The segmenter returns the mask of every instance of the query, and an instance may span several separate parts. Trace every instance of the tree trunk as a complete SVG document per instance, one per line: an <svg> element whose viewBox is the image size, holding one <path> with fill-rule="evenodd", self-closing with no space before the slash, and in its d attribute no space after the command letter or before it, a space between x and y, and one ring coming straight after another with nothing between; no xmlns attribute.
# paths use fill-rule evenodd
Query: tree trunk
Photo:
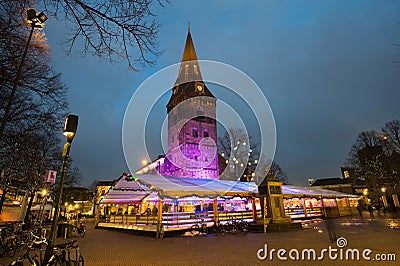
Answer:
<svg viewBox="0 0 400 266"><path fill-rule="evenodd" d="M6 189L3 189L3 193L0 200L0 215L2 212L2 208L6 197L7 191Z"/></svg>
<svg viewBox="0 0 400 266"><path fill-rule="evenodd" d="M24 223L27 223L30 213L33 201L35 194L35 192L31 193L27 209L24 220Z"/></svg>

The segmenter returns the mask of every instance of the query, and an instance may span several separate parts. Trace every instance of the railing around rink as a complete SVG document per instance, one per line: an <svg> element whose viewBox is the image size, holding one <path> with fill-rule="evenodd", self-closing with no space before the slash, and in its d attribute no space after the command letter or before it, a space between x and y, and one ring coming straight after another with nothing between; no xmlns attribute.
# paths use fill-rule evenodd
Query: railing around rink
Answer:
<svg viewBox="0 0 400 266"><path fill-rule="evenodd" d="M115 215L107 216L106 218L106 222L109 223L131 224L157 224L158 215L144 215L136 214L138 215L132 214L117 214Z"/></svg>
<svg viewBox="0 0 400 266"><path fill-rule="evenodd" d="M165 228L183 228L181 229L190 228L194 224L198 222L202 219L208 226L212 226L214 222L214 215L213 211L208 211L204 212L171 212L162 214L162 222ZM152 225L157 224L158 215L151 215L129 214L117 214L117 215L106 216L106 223L126 224L135 225ZM219 221L238 220L246 220L250 222L253 218L251 209L250 211L232 211L230 212L226 211L218 212L218 217ZM260 211L257 211L257 216L261 215Z"/></svg>

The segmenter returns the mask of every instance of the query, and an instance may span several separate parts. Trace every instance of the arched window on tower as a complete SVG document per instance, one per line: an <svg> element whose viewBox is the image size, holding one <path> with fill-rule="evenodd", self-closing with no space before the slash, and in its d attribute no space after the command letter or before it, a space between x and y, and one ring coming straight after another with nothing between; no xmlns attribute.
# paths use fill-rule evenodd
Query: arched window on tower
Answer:
<svg viewBox="0 0 400 266"><path fill-rule="evenodd" d="M197 128L193 128L192 131L192 136L196 138L198 137L198 129Z"/></svg>
<svg viewBox="0 0 400 266"><path fill-rule="evenodd" d="M209 137L209 132L206 130L203 131L203 136L204 138Z"/></svg>

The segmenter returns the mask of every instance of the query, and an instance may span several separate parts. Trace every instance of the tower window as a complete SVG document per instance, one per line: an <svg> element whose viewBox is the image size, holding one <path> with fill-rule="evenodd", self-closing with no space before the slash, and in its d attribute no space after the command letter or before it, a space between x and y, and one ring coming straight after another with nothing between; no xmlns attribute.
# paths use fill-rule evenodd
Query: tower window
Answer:
<svg viewBox="0 0 400 266"><path fill-rule="evenodd" d="M185 78L187 81L189 74L189 66L187 63L185 66Z"/></svg>
<svg viewBox="0 0 400 266"><path fill-rule="evenodd" d="M203 137L206 138L204 137L209 137L209 133L206 129L204 132L203 130Z"/></svg>
<svg viewBox="0 0 400 266"><path fill-rule="evenodd" d="M197 138L198 136L198 132L197 128L193 128L192 131L192 136Z"/></svg>
<svg viewBox="0 0 400 266"><path fill-rule="evenodd" d="M194 71L197 76L198 74L198 70L196 65L194 65Z"/></svg>

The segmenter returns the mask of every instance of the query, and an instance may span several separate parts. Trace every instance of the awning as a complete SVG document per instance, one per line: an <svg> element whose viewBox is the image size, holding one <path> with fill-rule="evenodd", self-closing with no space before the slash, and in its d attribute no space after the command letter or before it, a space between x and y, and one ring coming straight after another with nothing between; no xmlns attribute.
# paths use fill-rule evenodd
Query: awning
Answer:
<svg viewBox="0 0 400 266"><path fill-rule="evenodd" d="M151 193L125 190L113 190L106 194L105 197L101 200L100 204L131 204L138 203Z"/></svg>
<svg viewBox="0 0 400 266"><path fill-rule="evenodd" d="M146 197L151 194L152 191L145 186L143 186L139 183L133 179L128 179L123 175L118 181L113 188L108 191L100 203L103 204L131 204L138 203Z"/></svg>
<svg viewBox="0 0 400 266"><path fill-rule="evenodd" d="M285 198L300 197L305 197L309 196L314 197L337 198L346 197L358 197L358 196L350 194L348 194L336 191L318 188L307 187L288 185L283 185L282 188L282 192Z"/></svg>
<svg viewBox="0 0 400 266"><path fill-rule="evenodd" d="M141 174L135 174L136 180L143 185L147 185L150 189L158 192L161 197L177 198L193 196L202 197L208 197L212 198L220 196L254 196L257 192L257 186L255 183L247 182L237 182L225 180L215 180L191 178L173 177L166 177L157 175Z"/></svg>

